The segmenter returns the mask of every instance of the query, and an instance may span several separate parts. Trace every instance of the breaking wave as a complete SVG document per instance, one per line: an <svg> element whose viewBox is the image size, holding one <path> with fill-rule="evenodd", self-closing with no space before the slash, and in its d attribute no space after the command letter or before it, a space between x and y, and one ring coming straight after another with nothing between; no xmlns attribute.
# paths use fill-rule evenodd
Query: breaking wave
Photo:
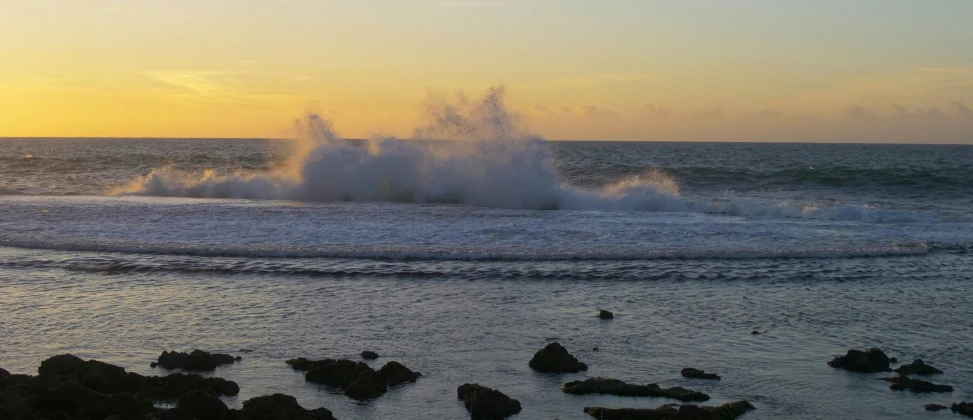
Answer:
<svg viewBox="0 0 973 420"><path fill-rule="evenodd" d="M113 195L308 201L313 202L351 201L379 201L413 203L445 203L513 209L695 212L718 213L741 216L798 218L884 222L907 222L927 219L921 215L848 205L820 207L796 203L769 203L741 198L697 198L681 196L678 183L664 172L656 171L630 177L601 188L581 188L567 185L557 173L546 141L528 131L519 116L508 111L504 104L504 88L495 86L479 100L469 101L462 97L453 102L431 101L427 104L426 124L415 131L412 139L374 138L361 146L342 139L332 129L331 121L314 113L296 123L298 131L296 152L289 163L274 171L221 173L209 169L200 175L167 168L157 169L109 192Z"/></svg>

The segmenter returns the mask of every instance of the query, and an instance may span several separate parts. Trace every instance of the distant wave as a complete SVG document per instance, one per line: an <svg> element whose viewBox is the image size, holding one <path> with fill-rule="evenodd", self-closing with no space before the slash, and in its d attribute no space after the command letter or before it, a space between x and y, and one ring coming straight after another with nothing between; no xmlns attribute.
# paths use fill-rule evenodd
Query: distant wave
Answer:
<svg viewBox="0 0 973 420"><path fill-rule="evenodd" d="M930 246L924 243L849 248L737 249L706 250L702 249L669 250L643 249L598 250L594 249L572 250L522 250L453 247L447 248L390 246L263 248L226 246L163 245L77 242L23 241L5 240L0 242L0 246L13 248L89 252L107 252L131 254L206 257L307 259L306 258L339 258L377 260L458 261L630 261L653 260L721 260L867 258L924 255L930 252Z"/></svg>

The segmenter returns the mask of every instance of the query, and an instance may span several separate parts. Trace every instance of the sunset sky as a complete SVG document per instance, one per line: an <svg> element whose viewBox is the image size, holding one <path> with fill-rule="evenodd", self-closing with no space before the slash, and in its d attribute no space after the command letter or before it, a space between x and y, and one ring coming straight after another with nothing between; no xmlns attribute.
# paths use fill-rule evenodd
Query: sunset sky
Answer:
<svg viewBox="0 0 973 420"><path fill-rule="evenodd" d="M382 134L409 136L421 113L420 103L430 95L479 94L492 85L506 85L508 106L525 116L533 131L552 139L916 142L973 142L973 0L610 0L84 0L3 0L0 10L0 136L288 137L290 122L310 109L323 112L345 138Z"/></svg>

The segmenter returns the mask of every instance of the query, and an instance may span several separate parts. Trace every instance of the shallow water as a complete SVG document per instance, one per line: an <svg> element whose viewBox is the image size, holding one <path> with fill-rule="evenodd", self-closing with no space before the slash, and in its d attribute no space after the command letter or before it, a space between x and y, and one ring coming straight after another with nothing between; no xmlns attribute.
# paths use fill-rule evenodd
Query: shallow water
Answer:
<svg viewBox="0 0 973 420"><path fill-rule="evenodd" d="M350 273L322 275L238 274L144 269L121 271L76 268L81 260L109 265L111 261L140 260L143 266L169 263L154 256L40 251L3 248L0 253L6 261L61 260L62 268L50 263L44 268L3 268L0 289L1 364L13 372L32 373L43 358L65 352L115 363L142 374L164 374L147 366L162 350L199 348L231 352L247 348L244 363L220 368L215 374L241 383L241 395L226 401L233 406L248 398L272 392L292 393L307 407L326 406L340 418L464 418L465 411L455 399L455 387L469 381L496 387L523 402L522 418L584 419L583 406L653 407L671 402L663 399L574 396L559 392L563 382L590 376L614 377L633 382L680 385L710 393L714 403L747 398L758 407L747 419L915 418L927 416L921 405L973 399L973 362L969 356L973 333L969 275L955 269L968 264L968 256L944 253L922 256L828 260L664 260L644 262L521 262L512 270L507 262L372 262L337 260L326 262ZM354 357L362 349L373 349L383 356L377 363L395 359L425 374L416 384L406 385L373 402L359 403L304 381L283 362L290 357ZM953 394L918 396L891 390L874 376L833 370L824 363L848 349L878 346L904 361L918 357L946 371L933 381L955 385ZM533 352L556 339L591 367L586 374L555 376L533 373L526 365ZM690 365L723 375L721 382L683 379L678 371ZM597 308L609 308L617 314L613 321L596 319ZM644 273L644 280L611 275L615 271ZM250 260L218 259L219 265L245 264Z"/></svg>
<svg viewBox="0 0 973 420"><path fill-rule="evenodd" d="M973 293L973 191L973 147L950 146L555 143L536 157L544 174L557 176L560 184L534 190L509 179L463 178L472 194L436 201L429 178L412 185L424 191L392 200L356 200L354 194L386 194L390 184L316 178L314 182L344 188L352 201L233 199L235 193L295 193L266 182L289 161L287 146L259 141L45 140L0 140L0 249L0 368L31 374L46 357L68 352L117 364L142 374L165 374L148 366L163 351L200 349L241 354L246 360L213 373L240 382L242 395L226 400L232 407L251 397L274 392L294 394L305 407L327 406L341 419L467 418L455 395L456 386L472 381L497 388L523 402L522 419L584 419L583 406L656 407L670 400L565 395L559 389L567 381L596 376L690 388L710 393L713 404L746 398L758 406L748 419L933 418L921 406L973 399L973 319L969 315ZM367 348L383 355L376 365L394 359L425 374L420 380L364 404L307 382L283 362L290 357L354 357ZM878 377L833 370L825 362L847 350L876 346L906 363L917 357L947 372L930 380L957 387L950 395L917 395L892 391ZM554 376L536 374L526 367L532 353L556 339L591 367L585 374ZM484 206L471 206L465 200L498 185L513 191ZM722 375L721 382L687 380L678 372L689 365ZM535 191L554 195L558 210L528 207ZM152 185L142 182L162 166L180 171L184 184L159 174ZM611 322L594 317L600 307L617 313ZM129 183L138 187L121 196L107 193Z"/></svg>

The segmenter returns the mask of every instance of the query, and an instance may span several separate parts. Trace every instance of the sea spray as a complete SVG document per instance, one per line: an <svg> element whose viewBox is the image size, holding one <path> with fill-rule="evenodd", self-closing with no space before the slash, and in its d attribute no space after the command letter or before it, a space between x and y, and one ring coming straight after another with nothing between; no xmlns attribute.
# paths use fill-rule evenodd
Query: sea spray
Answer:
<svg viewBox="0 0 973 420"><path fill-rule="evenodd" d="M658 174L646 179L634 178L602 191L586 191L564 186L553 166L547 142L526 130L519 117L504 106L504 88L494 86L480 100L470 101L461 96L453 102L429 102L426 107L426 125L416 129L412 141L393 138L371 138L365 148L342 139L334 131L330 120L313 113L298 121L295 153L289 165L279 171L220 175L210 170L196 177L168 168L161 168L110 192L115 195L180 196L185 197L315 201L380 201L426 203L449 203L488 207L538 209L674 210L683 208L675 181Z"/></svg>
<svg viewBox="0 0 973 420"><path fill-rule="evenodd" d="M425 105L424 124L415 130L411 140L403 140L392 137L375 137L361 144L342 139L333 129L331 120L313 112L296 121L294 153L287 164L270 171L239 171L225 175L208 169L200 175L162 167L109 192L114 195L304 201L308 202L373 201L408 203L442 203L512 209L542 209L655 212L699 212L763 218L793 218L879 222L912 222L932 219L920 214L876 209L868 206L842 205L818 206L792 202L769 203L744 197L683 197L675 179L664 171L652 170L597 188L588 189L567 185L556 171L547 141L527 130L522 117L509 111L504 102L504 87L492 87L478 100L469 100L461 95L452 101L430 100Z"/></svg>

